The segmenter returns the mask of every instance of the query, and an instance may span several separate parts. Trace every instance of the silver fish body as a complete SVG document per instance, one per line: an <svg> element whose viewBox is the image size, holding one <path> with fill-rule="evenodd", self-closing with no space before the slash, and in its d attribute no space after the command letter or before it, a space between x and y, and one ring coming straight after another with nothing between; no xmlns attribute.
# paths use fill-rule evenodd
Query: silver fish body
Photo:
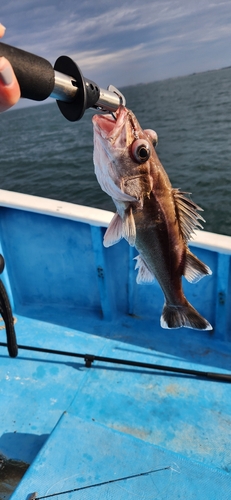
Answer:
<svg viewBox="0 0 231 500"><path fill-rule="evenodd" d="M180 190L172 188L170 181L155 151L157 136L153 130L142 130L134 114L129 110L122 106L117 111L115 119L110 115L97 115L93 116L94 142L94 160L96 176L101 187L113 200L116 206L117 210L105 234L104 245L108 247L125 238L129 244L136 247L139 253L136 264L138 283L151 283L156 276L165 296L165 303L161 318L161 327L166 328L177 328L181 326L204 330L212 330L209 322L201 316L185 298L182 287L182 274L189 281L194 283L200 280L203 276L211 274L211 270L190 252L187 243L195 228L202 227L199 221L204 220L197 211L202 210Z"/></svg>

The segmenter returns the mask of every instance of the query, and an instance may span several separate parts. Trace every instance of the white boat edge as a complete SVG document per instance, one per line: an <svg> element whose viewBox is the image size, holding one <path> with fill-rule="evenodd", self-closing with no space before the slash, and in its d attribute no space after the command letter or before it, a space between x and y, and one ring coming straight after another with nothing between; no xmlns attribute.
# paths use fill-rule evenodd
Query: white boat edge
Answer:
<svg viewBox="0 0 231 500"><path fill-rule="evenodd" d="M92 225L107 227L114 214L108 211L58 200L51 199L5 190L0 190L0 206L3 206L33 212L78 221Z"/></svg>
<svg viewBox="0 0 231 500"><path fill-rule="evenodd" d="M73 220L89 224L95 226L108 227L114 213L109 211L62 201L15 192L0 189L0 206L52 216ZM204 231L196 230L192 240L190 240L190 246L193 246L227 254L231 254L231 238L230 236Z"/></svg>

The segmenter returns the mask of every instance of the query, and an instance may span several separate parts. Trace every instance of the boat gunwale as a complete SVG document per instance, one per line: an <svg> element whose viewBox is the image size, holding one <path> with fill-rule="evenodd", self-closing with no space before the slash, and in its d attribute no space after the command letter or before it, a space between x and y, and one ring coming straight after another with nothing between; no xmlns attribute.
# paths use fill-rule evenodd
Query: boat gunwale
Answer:
<svg viewBox="0 0 231 500"><path fill-rule="evenodd" d="M105 210L72 203L59 200L52 199L31 195L5 190L0 189L0 206L3 207L27 211L76 221L99 227L108 227L109 224L114 214L113 212ZM199 230L195 230L195 233L189 242L190 246L193 246L225 254L231 254L231 238L230 236Z"/></svg>

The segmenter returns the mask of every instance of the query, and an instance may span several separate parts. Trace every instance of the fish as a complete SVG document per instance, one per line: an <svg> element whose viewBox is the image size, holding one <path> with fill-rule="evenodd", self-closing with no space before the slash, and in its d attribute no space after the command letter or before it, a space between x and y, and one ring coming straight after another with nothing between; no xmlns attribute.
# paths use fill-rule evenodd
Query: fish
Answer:
<svg viewBox="0 0 231 500"><path fill-rule="evenodd" d="M188 242L197 228L203 228L200 222L205 222L203 218L199 213L202 209L188 197L191 193L182 192L179 188L173 188L168 176L157 155L156 150L158 139L156 132L151 129L142 129L136 117L132 111L121 105L114 114L98 114L93 116L92 120L93 124L94 146L93 159L96 177L101 187L112 199L116 207L116 211L105 233L103 243L106 248L117 243L123 238L138 251L135 268L138 272L136 278L137 284L151 284L156 277L163 292L165 300L160 321L161 327L170 329L184 327L200 330L211 330L212 326L188 301L184 294L182 286L182 275L191 283L196 283L205 276L213 274L211 269L195 256L188 247Z"/></svg>

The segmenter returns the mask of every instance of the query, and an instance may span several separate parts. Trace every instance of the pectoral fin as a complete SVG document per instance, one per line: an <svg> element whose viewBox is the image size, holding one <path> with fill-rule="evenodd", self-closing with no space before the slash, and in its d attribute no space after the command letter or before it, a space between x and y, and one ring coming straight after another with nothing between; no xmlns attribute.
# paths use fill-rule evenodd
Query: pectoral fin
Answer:
<svg viewBox="0 0 231 500"><path fill-rule="evenodd" d="M131 246L135 246L136 234L136 228L133 214L132 209L132 207L129 207L124 213L123 224L122 235L128 242Z"/></svg>
<svg viewBox="0 0 231 500"><path fill-rule="evenodd" d="M155 278L154 276L149 270L146 264L140 255L139 255L133 259L136 260L135 270L138 269L138 273L137 275L136 282L139 284L152 284Z"/></svg>
<svg viewBox="0 0 231 500"><path fill-rule="evenodd" d="M119 242L121 238L125 238L130 245L133 246L135 245L136 235L136 230L134 218L131 206L124 212L123 220L117 211L112 219L106 232L104 236L104 241L103 243L105 247L109 247Z"/></svg>
<svg viewBox="0 0 231 500"><path fill-rule="evenodd" d="M104 236L104 240L103 243L105 247L109 247L117 243L121 240L122 236L122 229L123 225L122 220L118 213L116 212L113 217L110 223Z"/></svg>

